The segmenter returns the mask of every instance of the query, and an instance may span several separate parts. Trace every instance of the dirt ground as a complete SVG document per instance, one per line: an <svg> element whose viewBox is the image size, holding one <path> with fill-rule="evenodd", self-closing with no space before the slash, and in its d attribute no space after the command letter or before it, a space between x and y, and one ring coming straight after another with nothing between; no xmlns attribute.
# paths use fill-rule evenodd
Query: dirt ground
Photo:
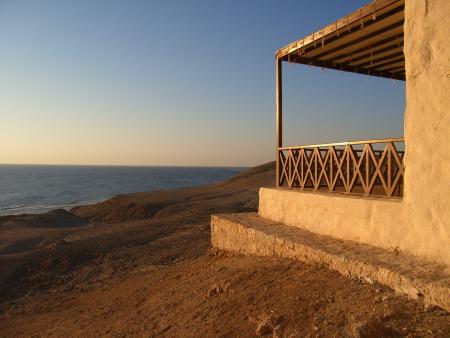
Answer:
<svg viewBox="0 0 450 338"><path fill-rule="evenodd" d="M248 257L212 250L209 243L209 219L211 213L249 211L256 209L258 187L271 185L273 180L273 163L248 170L226 182L205 187L119 196L97 205L75 208L70 215L60 213L61 218L41 216L35 225L29 218L0 218L0 336L5 337L100 337L250 337L254 336L281 337L450 337L450 314L437 308L425 308L421 302L397 296L389 289L357 280L348 279L323 267L311 266L285 259Z"/></svg>

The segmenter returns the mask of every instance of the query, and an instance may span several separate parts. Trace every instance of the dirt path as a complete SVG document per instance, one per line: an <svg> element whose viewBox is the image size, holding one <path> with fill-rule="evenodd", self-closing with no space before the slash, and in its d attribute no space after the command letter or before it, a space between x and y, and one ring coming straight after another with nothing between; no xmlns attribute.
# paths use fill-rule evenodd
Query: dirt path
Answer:
<svg viewBox="0 0 450 338"><path fill-rule="evenodd" d="M265 318L272 322L282 336L304 337L308 335L326 337L335 336L344 337L356 332L367 332L368 336L409 336L448 337L450 333L450 319L448 314L438 309L425 310L421 304L395 295L387 289L350 280L326 269L309 266L287 260L270 258L251 258L218 253L187 260L165 266L148 266L131 271L120 277L113 276L99 281L84 281L67 290L55 289L42 294L33 295L11 304L1 317L0 329L4 336L97 336L232 337L252 337ZM271 333L272 327L268 324L265 332Z"/></svg>

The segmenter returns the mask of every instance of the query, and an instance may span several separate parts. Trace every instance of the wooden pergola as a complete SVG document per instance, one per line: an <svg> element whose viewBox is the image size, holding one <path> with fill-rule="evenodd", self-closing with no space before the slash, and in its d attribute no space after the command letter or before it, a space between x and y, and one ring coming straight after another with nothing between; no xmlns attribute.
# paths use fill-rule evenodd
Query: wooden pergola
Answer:
<svg viewBox="0 0 450 338"><path fill-rule="evenodd" d="M405 60L403 50L404 36L403 29L405 0L375 0L354 12L315 32L276 51L276 111L277 149L276 184L306 189L335 191L368 195L402 196L403 172L403 152L396 149L396 143L403 142L403 138L349 142L343 142L332 144L289 147L283 147L282 118L283 114L282 103L282 62L294 63L397 80L405 80ZM375 150L382 144L386 145L383 150Z"/></svg>

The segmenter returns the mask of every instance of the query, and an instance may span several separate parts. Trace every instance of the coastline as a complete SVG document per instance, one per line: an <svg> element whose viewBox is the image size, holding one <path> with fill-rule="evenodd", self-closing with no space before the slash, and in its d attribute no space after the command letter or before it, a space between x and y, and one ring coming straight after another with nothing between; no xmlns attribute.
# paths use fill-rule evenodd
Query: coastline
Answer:
<svg viewBox="0 0 450 338"><path fill-rule="evenodd" d="M41 214L56 209L63 209L68 210L78 206L98 203L122 194L141 192L146 192L164 189L174 189L199 186L219 182L245 169L236 167L191 167L143 166L91 166L29 165L0 165L0 185L2 189L2 196L0 196L0 216L31 214Z"/></svg>
<svg viewBox="0 0 450 338"><path fill-rule="evenodd" d="M97 203L73 208L70 212L61 209L38 215L10 216L8 225L0 218L0 332L6 336L84 336L233 337L250 337L268 322L282 323L285 336L315 336L318 331L324 336L332 336L339 332L344 336L362 321L377 337L400 331L402 335L419 336L428 330L443 336L450 334L450 317L439 309L426 309L423 303L397 296L391 289L350 279L322 267L308 265L292 260L273 257L249 257L210 249L210 214L255 211L258 204L258 191L261 186L274 186L274 162L240 172L225 181L199 187L126 194Z"/></svg>
<svg viewBox="0 0 450 338"><path fill-rule="evenodd" d="M84 201L82 202L77 202L66 204L58 205L38 206L40 205L32 206L15 206L0 208L0 218L8 216L17 216L32 215L43 214L53 210L59 209L63 209L69 212L73 208L80 206L94 204L99 203L111 198L113 198L116 196L112 196L105 199Z"/></svg>

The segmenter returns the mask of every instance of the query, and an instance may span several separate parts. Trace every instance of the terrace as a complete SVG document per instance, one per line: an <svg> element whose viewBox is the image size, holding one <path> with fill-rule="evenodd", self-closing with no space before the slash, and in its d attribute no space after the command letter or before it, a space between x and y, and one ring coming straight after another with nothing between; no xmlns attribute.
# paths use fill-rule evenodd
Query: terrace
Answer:
<svg viewBox="0 0 450 338"><path fill-rule="evenodd" d="M306 37L289 44L276 52L276 128L277 132L276 165L276 186L308 190L393 198L401 198L403 194L404 162L404 137L383 139L294 146L286 146L282 145L283 135L283 90L282 71L283 63L293 63L404 81L405 77L405 59L403 51L404 37L403 29L405 0L377 0Z"/></svg>
<svg viewBox="0 0 450 338"><path fill-rule="evenodd" d="M346 275L387 285L396 291L441 307L450 311L450 209L448 205L450 190L450 148L448 142L450 131L450 72L450 50L448 17L450 2L443 0L414 1L396 0L376 0L326 27L277 51L276 58L276 188L260 187L258 212L213 216L211 222L211 240L214 247L246 254L283 256L313 264L325 265ZM406 106L404 123L405 137L360 141L293 146L283 145L282 66L288 62L403 81L407 78L406 87Z"/></svg>

